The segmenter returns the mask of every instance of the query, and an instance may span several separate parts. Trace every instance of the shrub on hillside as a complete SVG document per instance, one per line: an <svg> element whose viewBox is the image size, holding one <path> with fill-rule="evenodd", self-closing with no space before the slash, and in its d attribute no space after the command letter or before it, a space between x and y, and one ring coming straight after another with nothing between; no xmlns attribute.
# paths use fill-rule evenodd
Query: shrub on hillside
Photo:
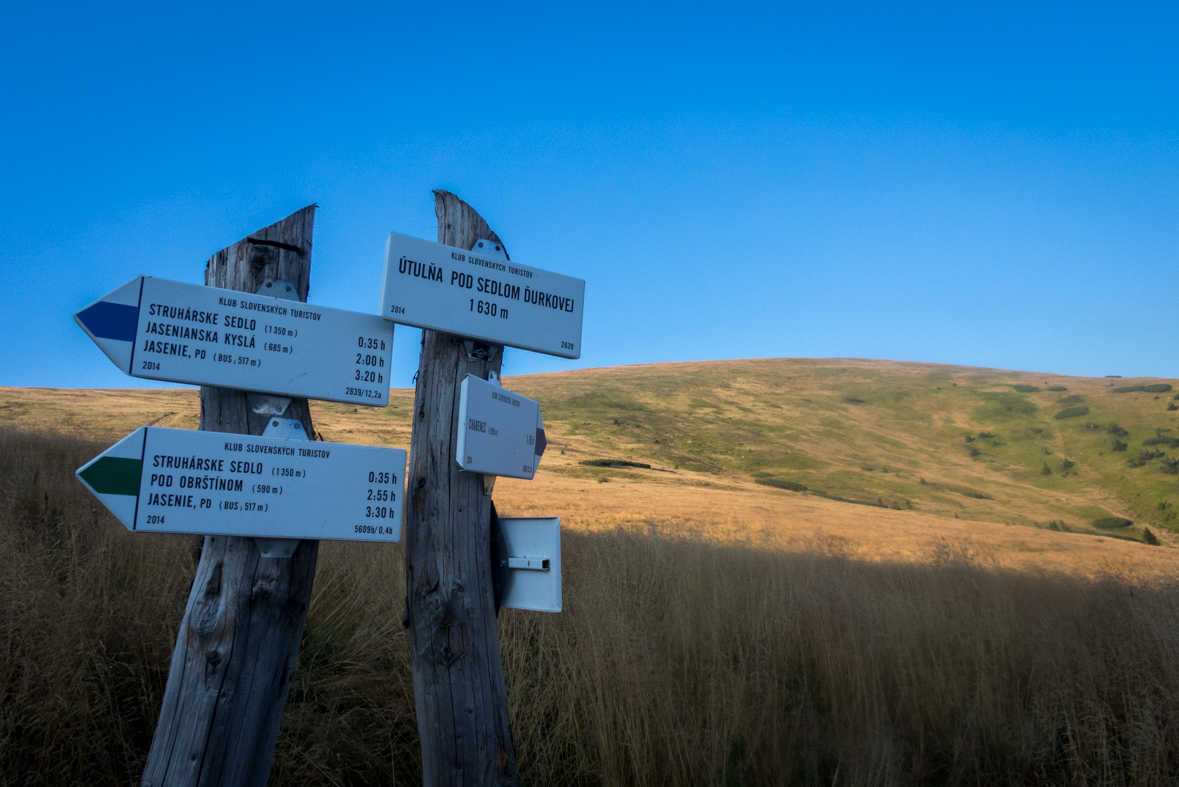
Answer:
<svg viewBox="0 0 1179 787"><path fill-rule="evenodd" d="M774 478L760 478L755 480L755 483L789 491L804 492L809 488L802 484L784 479Z"/></svg>
<svg viewBox="0 0 1179 787"><path fill-rule="evenodd" d="M1179 460L1167 456L1161 463L1160 469L1164 474L1179 475Z"/></svg>
<svg viewBox="0 0 1179 787"><path fill-rule="evenodd" d="M1045 463L1042 468L1040 472L1041 475L1051 475L1052 472L1048 465Z"/></svg>
<svg viewBox="0 0 1179 787"><path fill-rule="evenodd" d="M1087 406L1076 406L1066 408L1055 414L1054 418L1058 420L1082 416L1088 414L1090 411Z"/></svg>
<svg viewBox="0 0 1179 787"><path fill-rule="evenodd" d="M1179 438L1173 438L1168 436L1156 435L1155 437L1149 438L1143 441L1144 446L1164 445L1173 448L1179 448Z"/></svg>
<svg viewBox="0 0 1179 787"><path fill-rule="evenodd" d="M1133 524L1132 520L1127 519L1120 517L1105 517L1094 520L1092 524L1095 528L1109 530L1125 528Z"/></svg>
<svg viewBox="0 0 1179 787"><path fill-rule="evenodd" d="M1117 452L1123 452L1127 450L1128 444L1122 441L1115 439L1113 442L1112 451Z"/></svg>
<svg viewBox="0 0 1179 787"><path fill-rule="evenodd" d="M652 468L650 464L616 459L594 459L580 461L581 465L596 467L613 468L631 467L635 468L648 469Z"/></svg>
<svg viewBox="0 0 1179 787"><path fill-rule="evenodd" d="M1158 539L1148 527L1144 527L1143 534L1143 540L1145 544L1158 546L1160 543Z"/></svg>
<svg viewBox="0 0 1179 787"><path fill-rule="evenodd" d="M1068 390L1066 386L1051 386L1046 388L1047 391L1054 392L1060 392Z"/></svg>
<svg viewBox="0 0 1179 787"><path fill-rule="evenodd" d="M1172 385L1164 383L1157 384L1124 386L1114 389L1113 393L1127 393L1136 392L1159 393L1168 392L1172 390Z"/></svg>
<svg viewBox="0 0 1179 787"><path fill-rule="evenodd" d="M1024 384L1017 384L1012 386L1015 391L1022 393L1032 393L1040 391L1040 388L1036 386Z"/></svg>
<svg viewBox="0 0 1179 787"><path fill-rule="evenodd" d="M1116 437L1125 437L1130 433L1115 423L1111 423L1107 428L1107 433Z"/></svg>

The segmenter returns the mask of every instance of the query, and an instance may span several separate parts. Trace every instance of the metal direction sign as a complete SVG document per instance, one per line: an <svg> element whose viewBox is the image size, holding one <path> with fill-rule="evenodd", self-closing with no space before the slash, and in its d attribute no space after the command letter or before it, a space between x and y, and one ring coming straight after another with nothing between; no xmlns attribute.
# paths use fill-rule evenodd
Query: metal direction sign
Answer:
<svg viewBox="0 0 1179 787"><path fill-rule="evenodd" d="M395 542L400 539L406 452L400 449L143 426L78 470L76 476L129 529L135 531L309 539L357 540Z"/></svg>
<svg viewBox="0 0 1179 787"><path fill-rule="evenodd" d="M510 262L499 245L490 241L479 241L471 252L393 232L388 238L380 315L393 322L457 334L493 344L510 346L567 358L580 358L585 281Z"/></svg>
<svg viewBox="0 0 1179 787"><path fill-rule="evenodd" d="M504 576L504 586L501 606L528 610L558 612L562 610L560 543L560 519L556 517L500 517L499 521L507 552Z"/></svg>
<svg viewBox="0 0 1179 787"><path fill-rule="evenodd" d="M298 396L346 403L387 406L393 325L373 315L304 304L296 301L141 276L74 314L74 319L123 372L140 378L242 389L285 396Z"/></svg>
<svg viewBox="0 0 1179 787"><path fill-rule="evenodd" d="M527 398L469 374L461 384L456 460L464 470L499 476L532 479L547 444L538 402Z"/></svg>

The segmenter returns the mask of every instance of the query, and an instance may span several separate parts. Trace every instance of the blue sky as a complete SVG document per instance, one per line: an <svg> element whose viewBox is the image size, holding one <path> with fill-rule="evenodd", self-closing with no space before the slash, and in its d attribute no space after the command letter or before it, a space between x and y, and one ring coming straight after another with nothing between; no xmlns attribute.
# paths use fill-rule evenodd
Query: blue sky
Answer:
<svg viewBox="0 0 1179 787"><path fill-rule="evenodd" d="M311 202L318 202L311 303L375 312L389 230L434 239L432 188L452 189L482 212L519 262L587 280L583 356L578 362L509 350L505 374L634 363L771 356L887 358L1077 374L1179 377L1174 305L1179 264L1179 21L1173 5L766 5L385 4L342 9L333 4L203 4L9 4L0 31L0 277L8 303L0 328L0 386L118 387L144 384L123 376L71 321L72 312L141 273L199 283L211 253ZM408 387L417 363L418 331L397 328L392 385Z"/></svg>

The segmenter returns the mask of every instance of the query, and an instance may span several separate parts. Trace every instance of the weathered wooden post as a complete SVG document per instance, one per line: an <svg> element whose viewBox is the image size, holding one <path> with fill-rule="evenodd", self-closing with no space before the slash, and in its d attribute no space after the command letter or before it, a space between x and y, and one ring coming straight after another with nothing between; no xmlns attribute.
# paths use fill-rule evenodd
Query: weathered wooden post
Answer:
<svg viewBox="0 0 1179 787"><path fill-rule="evenodd" d="M424 329L416 389L405 523L407 600L405 622L409 631L415 703L423 755L424 785L496 785L516 783L516 755L512 738L497 628L489 552L491 501L481 474L462 471L454 456L461 381L469 374L486 379L489 371L498 374L502 361L502 346L472 356L462 337ZM435 191L439 243L470 250L480 238L502 243L474 209L449 192Z"/></svg>
<svg viewBox="0 0 1179 787"><path fill-rule="evenodd" d="M162 706L142 782L145 787L176 787L192 785L247 786L266 785L283 709L295 669L315 572L319 541L301 540L290 558L263 558L251 538L207 536L174 651ZM215 254L207 264L205 284L255 294L267 278L294 285L300 301L306 301L309 287L315 205L309 206ZM201 387L201 430L261 436L271 416L253 411L243 390ZM300 420L307 435L314 434L306 399L294 398L284 416Z"/></svg>

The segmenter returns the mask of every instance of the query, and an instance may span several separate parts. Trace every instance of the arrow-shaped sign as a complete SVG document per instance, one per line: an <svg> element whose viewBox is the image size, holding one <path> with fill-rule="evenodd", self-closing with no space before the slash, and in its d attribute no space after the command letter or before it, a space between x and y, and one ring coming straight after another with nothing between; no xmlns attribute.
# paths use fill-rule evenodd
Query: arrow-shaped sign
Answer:
<svg viewBox="0 0 1179 787"><path fill-rule="evenodd" d="M491 344L511 346L567 358L580 358L585 281L509 261L501 244L483 240L470 251L392 232L388 238L380 314L389 321L475 338Z"/></svg>
<svg viewBox="0 0 1179 787"><path fill-rule="evenodd" d="M279 395L379 406L386 406L393 335L391 324L373 315L304 304L296 301L140 276L75 314L75 321L125 374L148 379L242 389ZM270 283L272 287L290 287L281 283Z"/></svg>
<svg viewBox="0 0 1179 787"><path fill-rule="evenodd" d="M461 384L456 459L464 470L498 476L532 479L547 444L538 402L469 374Z"/></svg>
<svg viewBox="0 0 1179 787"><path fill-rule="evenodd" d="M76 476L127 528L134 531L233 535L272 538L397 541L400 537L406 451L399 449L142 426L77 471Z"/></svg>

